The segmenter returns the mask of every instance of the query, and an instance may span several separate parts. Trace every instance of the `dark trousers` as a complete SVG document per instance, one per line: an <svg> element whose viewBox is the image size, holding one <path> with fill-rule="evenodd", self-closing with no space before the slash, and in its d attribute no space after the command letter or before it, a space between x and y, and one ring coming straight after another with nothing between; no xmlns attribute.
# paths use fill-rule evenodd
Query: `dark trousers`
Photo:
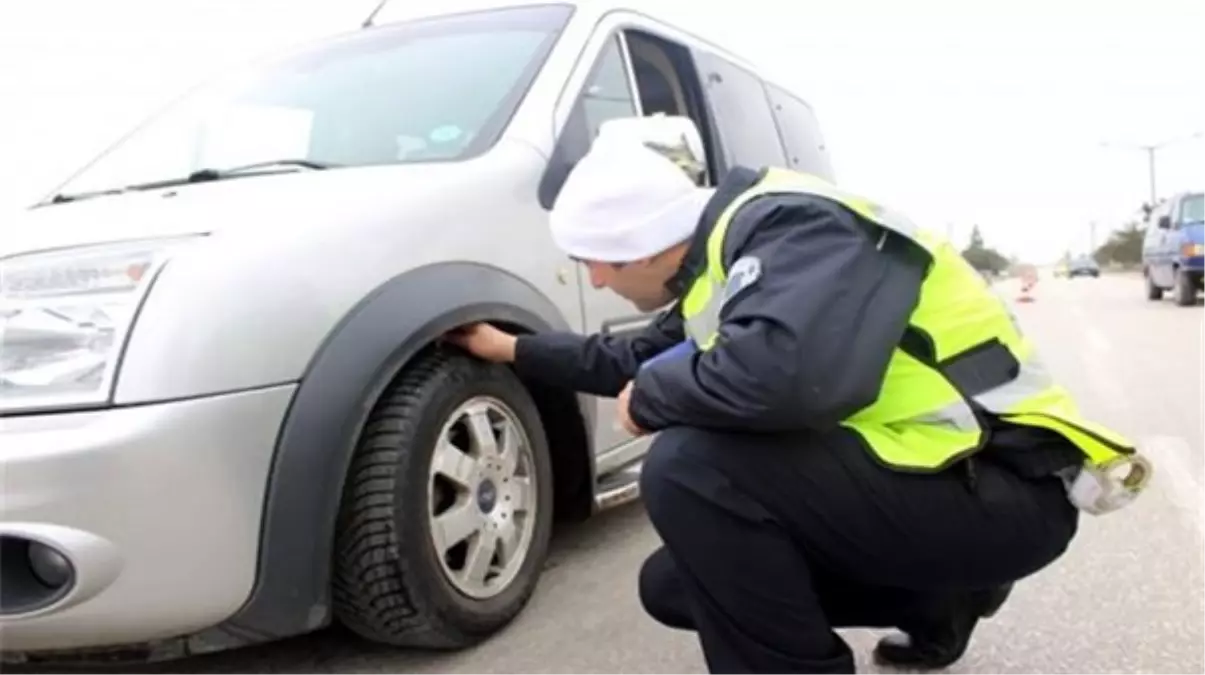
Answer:
<svg viewBox="0 0 1205 675"><path fill-rule="evenodd" d="M935 474L906 474L880 466L856 436L847 431L784 435L727 434L692 428L672 428L659 433L642 468L642 491L648 514L664 545L647 560L640 574L640 595L647 612L665 625L697 631L710 672L738 673L808 673L855 672L851 650L832 629L840 627L896 627L905 630L941 625L958 610L968 591L1014 582L1043 568L1063 553L1077 530L1078 515L1057 478L1024 479L991 458L987 450L974 460L974 476L957 468Z"/></svg>

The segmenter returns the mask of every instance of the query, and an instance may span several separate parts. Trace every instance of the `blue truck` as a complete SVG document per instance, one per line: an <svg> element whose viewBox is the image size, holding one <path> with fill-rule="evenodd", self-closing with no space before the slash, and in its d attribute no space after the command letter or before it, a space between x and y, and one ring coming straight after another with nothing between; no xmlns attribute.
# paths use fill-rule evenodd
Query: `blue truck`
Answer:
<svg viewBox="0 0 1205 675"><path fill-rule="evenodd" d="M1143 243L1142 264L1148 299L1154 301L1162 299L1164 292L1171 289L1175 302L1181 306L1195 306L1198 292L1202 290L1203 266L1205 247L1205 192L1182 192L1154 207L1149 214Z"/></svg>

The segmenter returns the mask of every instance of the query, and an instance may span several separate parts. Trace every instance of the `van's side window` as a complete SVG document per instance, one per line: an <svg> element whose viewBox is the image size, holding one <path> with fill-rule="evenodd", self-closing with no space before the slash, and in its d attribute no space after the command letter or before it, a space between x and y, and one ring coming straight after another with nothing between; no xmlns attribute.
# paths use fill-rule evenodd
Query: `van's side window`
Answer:
<svg viewBox="0 0 1205 675"><path fill-rule="evenodd" d="M711 136L710 122L705 108L704 98L690 51L680 43L643 30L631 29L625 32L630 60L643 115L663 114L690 118L698 129L706 152L709 165L707 174L701 179L705 185L715 185L723 164L717 160L716 147Z"/></svg>
<svg viewBox="0 0 1205 675"><path fill-rule="evenodd" d="M538 188L539 203L546 209L551 209L572 168L589 149L597 135L601 125L609 119L639 115L635 94L630 84L624 49L619 35L612 35L602 47L592 66L588 77L560 134L556 148Z"/></svg>
<svg viewBox="0 0 1205 675"><path fill-rule="evenodd" d="M717 179L713 144L700 90L690 60L690 52L681 45L635 29L628 29L609 38L592 64L590 73L561 132L553 156L539 186L539 200L544 209L551 208L571 169L589 149L603 123L613 118L655 114L684 115L695 121L711 161L710 172L702 181L711 186Z"/></svg>
<svg viewBox="0 0 1205 675"><path fill-rule="evenodd" d="M1174 198L1169 200L1169 205L1168 212L1170 223L1170 228L1174 230L1181 229L1186 211L1187 201L1183 199L1176 199Z"/></svg>
<svg viewBox="0 0 1205 675"><path fill-rule="evenodd" d="M582 94L582 104L590 139L596 137L601 124L610 119L637 115L637 109L630 85L620 37L616 35L610 39L599 56L591 76Z"/></svg>
<svg viewBox="0 0 1205 675"><path fill-rule="evenodd" d="M815 114L809 105L780 87L767 83L766 87L769 97L773 114L787 152L787 163L790 168L820 176L830 180L833 178L831 164Z"/></svg>
<svg viewBox="0 0 1205 675"><path fill-rule="evenodd" d="M705 84L708 98L719 129L729 164L757 168L764 166L786 167L787 163L762 80L754 74L716 55L704 52L697 52L700 74Z"/></svg>

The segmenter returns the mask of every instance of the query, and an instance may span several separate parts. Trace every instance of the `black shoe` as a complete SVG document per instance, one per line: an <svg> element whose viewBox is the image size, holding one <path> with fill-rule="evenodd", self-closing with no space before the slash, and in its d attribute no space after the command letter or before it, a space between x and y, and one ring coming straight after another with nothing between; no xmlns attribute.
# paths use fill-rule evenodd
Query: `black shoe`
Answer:
<svg viewBox="0 0 1205 675"><path fill-rule="evenodd" d="M1005 602L1012 589L1012 584L983 591L972 593L964 610L956 612L947 625L905 633L893 633L881 639L873 652L875 662L881 665L919 669L939 669L947 667L960 659L968 647L973 630L980 618L991 618Z"/></svg>

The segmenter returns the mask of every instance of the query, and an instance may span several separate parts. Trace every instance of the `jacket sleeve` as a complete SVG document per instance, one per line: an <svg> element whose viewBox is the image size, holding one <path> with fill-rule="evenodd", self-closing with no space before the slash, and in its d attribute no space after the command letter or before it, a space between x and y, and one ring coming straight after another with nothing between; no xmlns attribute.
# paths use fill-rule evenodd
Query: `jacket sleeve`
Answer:
<svg viewBox="0 0 1205 675"><path fill-rule="evenodd" d="M585 336L570 332L552 332L518 336L514 366L520 376L549 386L602 396L614 397L631 381L642 363L684 339L684 327L679 313L675 307L664 312L641 332L631 336L596 334Z"/></svg>
<svg viewBox="0 0 1205 675"><path fill-rule="evenodd" d="M829 428L877 399L892 352L899 343L916 304L929 257L917 245L898 234L880 240L883 230L873 229L838 204L802 195L763 197L747 204L732 222L726 244L726 259L737 264L743 258L754 258L760 265L760 275L750 273L751 282L734 292L726 289L717 341L710 350L651 364L636 377L628 411L635 423L649 431L680 425L739 431L774 431Z"/></svg>

